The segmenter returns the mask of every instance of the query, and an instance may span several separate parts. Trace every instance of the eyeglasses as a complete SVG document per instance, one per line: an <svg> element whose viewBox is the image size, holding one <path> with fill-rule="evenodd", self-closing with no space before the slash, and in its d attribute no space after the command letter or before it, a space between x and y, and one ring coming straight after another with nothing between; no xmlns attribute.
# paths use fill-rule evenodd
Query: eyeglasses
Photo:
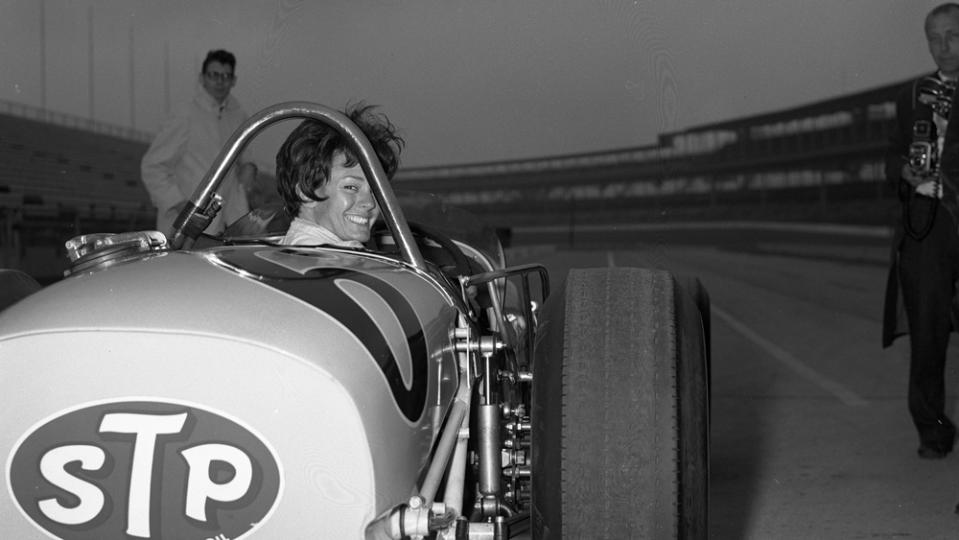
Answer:
<svg viewBox="0 0 959 540"><path fill-rule="evenodd" d="M205 72L204 75L207 79L217 82L231 82L235 80L235 75L231 73Z"/></svg>

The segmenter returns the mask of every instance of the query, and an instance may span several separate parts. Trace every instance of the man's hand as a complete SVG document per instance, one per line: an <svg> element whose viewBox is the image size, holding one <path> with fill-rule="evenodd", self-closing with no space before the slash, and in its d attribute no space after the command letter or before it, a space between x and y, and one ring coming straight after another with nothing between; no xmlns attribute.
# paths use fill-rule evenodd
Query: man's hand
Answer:
<svg viewBox="0 0 959 540"><path fill-rule="evenodd" d="M258 172L258 168L254 162L244 162L239 168L237 176L241 187L242 187L248 191L252 189L256 186Z"/></svg>
<svg viewBox="0 0 959 540"><path fill-rule="evenodd" d="M929 180L931 181L925 181L918 185L915 190L916 193L925 196L934 198L938 198L938 186L937 182Z"/></svg>
<svg viewBox="0 0 959 540"><path fill-rule="evenodd" d="M912 185L916 193L930 197L939 197L938 188L939 173L934 173L922 175L917 175L907 163L902 168L901 174L902 178Z"/></svg>
<svg viewBox="0 0 959 540"><path fill-rule="evenodd" d="M931 180L930 178L915 174L912 168L907 164L903 164L901 171L901 177L916 189L922 184Z"/></svg>

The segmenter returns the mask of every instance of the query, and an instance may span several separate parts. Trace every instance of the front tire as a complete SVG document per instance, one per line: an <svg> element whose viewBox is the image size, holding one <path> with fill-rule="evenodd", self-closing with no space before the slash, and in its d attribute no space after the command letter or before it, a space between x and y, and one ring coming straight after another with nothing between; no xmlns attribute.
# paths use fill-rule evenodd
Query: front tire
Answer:
<svg viewBox="0 0 959 540"><path fill-rule="evenodd" d="M571 270L563 294L554 295L546 307L543 329L546 341L538 348L533 377L532 522L534 538L703 538L707 537L708 461L708 418L705 338L697 304L666 271L629 268Z"/></svg>

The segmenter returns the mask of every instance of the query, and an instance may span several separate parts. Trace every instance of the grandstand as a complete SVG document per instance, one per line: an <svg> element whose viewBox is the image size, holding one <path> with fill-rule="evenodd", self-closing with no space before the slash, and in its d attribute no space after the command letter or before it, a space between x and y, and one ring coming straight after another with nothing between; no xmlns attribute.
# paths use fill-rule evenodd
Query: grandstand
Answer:
<svg viewBox="0 0 959 540"><path fill-rule="evenodd" d="M58 278L67 267L64 241L81 234L152 229L155 223L155 210L140 179L140 162L152 138L151 134L22 105L0 101L0 268L19 268L47 282ZM252 207L277 203L275 180L270 171L261 171L256 185L247 190Z"/></svg>
<svg viewBox="0 0 959 540"><path fill-rule="evenodd" d="M149 135L62 115L51 114L38 109L6 103L0 111L0 267L20 268L40 277L61 272L66 265L63 243L66 239L79 234L151 227L154 220L154 210L140 181L139 162L148 144Z"/></svg>
<svg viewBox="0 0 959 540"><path fill-rule="evenodd" d="M896 204L883 178L883 153L895 121L894 99L905 80L786 109L661 134L656 144L590 153L498 162L400 169L394 182L397 188L434 192L450 203L473 211L498 227L591 226L722 220L826 222L876 226L890 224ZM151 135L0 101L0 267L21 268L36 276L59 275L66 266L63 241L78 234L151 228L155 212L140 181L139 164ZM264 173L248 195L252 206L277 198L272 175Z"/></svg>
<svg viewBox="0 0 959 540"><path fill-rule="evenodd" d="M403 188L435 192L451 203L485 216L497 223L527 226L546 226L574 222L584 224L740 219L806 221L876 225L889 224L895 203L884 179L883 155L895 123L895 97L907 81L902 81L794 107L661 134L656 144L597 152L501 162L430 167L400 171L395 182Z"/></svg>

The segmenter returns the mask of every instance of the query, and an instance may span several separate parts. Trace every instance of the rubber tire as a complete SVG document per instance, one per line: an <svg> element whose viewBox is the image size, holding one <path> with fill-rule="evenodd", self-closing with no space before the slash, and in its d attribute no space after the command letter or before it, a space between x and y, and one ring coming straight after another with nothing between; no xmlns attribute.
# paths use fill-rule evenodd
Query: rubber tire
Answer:
<svg viewBox="0 0 959 540"><path fill-rule="evenodd" d="M707 390L707 403L711 413L711 302L708 292L700 280L694 276L678 275L673 276L682 289L691 296L698 309L700 316L703 329L705 353Z"/></svg>
<svg viewBox="0 0 959 540"><path fill-rule="evenodd" d="M532 519L533 539L570 538L706 538L708 517L708 417L704 335L697 305L667 271L630 268L571 269L562 293L553 295L544 307L542 337L534 365L532 405Z"/></svg>

